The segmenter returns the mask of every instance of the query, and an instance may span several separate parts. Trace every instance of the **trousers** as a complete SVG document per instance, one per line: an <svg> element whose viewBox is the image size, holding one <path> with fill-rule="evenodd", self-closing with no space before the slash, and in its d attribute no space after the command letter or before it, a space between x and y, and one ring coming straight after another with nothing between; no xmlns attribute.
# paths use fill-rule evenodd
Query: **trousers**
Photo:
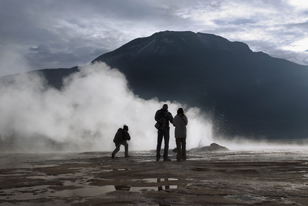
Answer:
<svg viewBox="0 0 308 206"><path fill-rule="evenodd" d="M158 130L157 146L156 151L156 157L159 158L161 157L160 153L162 142L163 138L164 140L164 152L163 156L164 158L168 158L169 142L169 137L170 139L169 132L170 128L168 127L167 127L163 130Z"/></svg>
<svg viewBox="0 0 308 206"><path fill-rule="evenodd" d="M124 145L125 149L125 156L128 156L128 143L125 141L119 143L115 143L116 148L115 149L112 154L114 157L116 154L120 149L120 146L123 145Z"/></svg>
<svg viewBox="0 0 308 206"><path fill-rule="evenodd" d="M186 159L186 137L182 137L184 138L176 138L177 152L177 160L179 161L183 160L181 161L185 161Z"/></svg>

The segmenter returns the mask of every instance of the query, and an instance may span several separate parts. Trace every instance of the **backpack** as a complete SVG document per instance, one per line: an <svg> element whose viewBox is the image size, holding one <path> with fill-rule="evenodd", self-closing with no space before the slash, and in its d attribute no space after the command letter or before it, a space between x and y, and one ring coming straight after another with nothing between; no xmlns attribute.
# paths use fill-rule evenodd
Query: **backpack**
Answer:
<svg viewBox="0 0 308 206"><path fill-rule="evenodd" d="M154 126L159 130L163 130L164 129L167 122L167 121L166 117L168 113L167 113L163 116L165 117L160 118L156 123Z"/></svg>
<svg viewBox="0 0 308 206"><path fill-rule="evenodd" d="M113 142L115 143L119 143L123 141L124 141L124 132L122 128L119 128L116 134L115 135Z"/></svg>

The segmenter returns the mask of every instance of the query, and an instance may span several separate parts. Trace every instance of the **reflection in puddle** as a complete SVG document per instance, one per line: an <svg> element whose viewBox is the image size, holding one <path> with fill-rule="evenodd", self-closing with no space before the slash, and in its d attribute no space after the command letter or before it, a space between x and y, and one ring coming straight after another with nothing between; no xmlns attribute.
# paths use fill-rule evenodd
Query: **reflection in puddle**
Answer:
<svg viewBox="0 0 308 206"><path fill-rule="evenodd" d="M132 169L125 168L122 168L118 169L104 169L100 171L106 172L119 171L128 171Z"/></svg>
<svg viewBox="0 0 308 206"><path fill-rule="evenodd" d="M157 183L159 183L165 181L167 182L168 180L169 182L168 178L160 179L162 178L157 178ZM166 184L165 186L165 190L169 190L172 186L173 185ZM164 190L163 187L164 186L159 186L158 189L158 191ZM176 185L176 187L175 190L177 187Z"/></svg>
<svg viewBox="0 0 308 206"><path fill-rule="evenodd" d="M158 183L164 181L178 181L178 179L174 178L145 178L141 179L133 179L130 181L142 181L148 183Z"/></svg>
<svg viewBox="0 0 308 206"><path fill-rule="evenodd" d="M130 170L132 169L128 169L126 168L124 169L113 169L113 171L125 171Z"/></svg>
<svg viewBox="0 0 308 206"><path fill-rule="evenodd" d="M149 187L137 187L123 186L124 185L119 186L115 186L116 190L123 190L128 191L137 192L145 190L152 190L157 191L173 189L177 189L178 187L178 185L171 185L169 181L172 180L172 181L176 181L179 179L171 178L145 178L147 179L142 179L140 180L145 181L151 183L160 183L157 187L153 186ZM141 181L135 179L132 181ZM164 184L161 184L162 183Z"/></svg>
<svg viewBox="0 0 308 206"><path fill-rule="evenodd" d="M164 190L177 189L179 185L173 184L169 181L176 181L179 179L171 178L150 178L146 179L140 179L152 183L158 183L158 186L146 186L138 187L126 185L115 185L95 186L91 186L75 182L75 183L69 181L65 181L63 186L71 186L76 189L68 189L57 191L55 187L51 187L47 185L43 186L25 187L13 189L8 189L0 191L0 200L26 200L43 198L58 197L72 197L81 196L79 197L97 196L102 195L110 192L119 191L135 192L146 191L160 191Z"/></svg>

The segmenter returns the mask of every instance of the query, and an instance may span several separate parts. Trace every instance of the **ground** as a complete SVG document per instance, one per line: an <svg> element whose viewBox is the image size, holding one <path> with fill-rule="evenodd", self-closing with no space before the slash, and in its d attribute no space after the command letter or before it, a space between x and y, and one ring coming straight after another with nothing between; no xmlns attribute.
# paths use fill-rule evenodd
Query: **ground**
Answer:
<svg viewBox="0 0 308 206"><path fill-rule="evenodd" d="M123 153L119 152L114 160L109 152L62 153L0 154L0 205L27 205L31 206L40 205L121 205L238 205L308 205L308 151L285 151L238 151L197 153L189 154L186 162L175 162L175 154L171 154L172 162L155 161L154 152L130 152L130 158L125 158Z"/></svg>

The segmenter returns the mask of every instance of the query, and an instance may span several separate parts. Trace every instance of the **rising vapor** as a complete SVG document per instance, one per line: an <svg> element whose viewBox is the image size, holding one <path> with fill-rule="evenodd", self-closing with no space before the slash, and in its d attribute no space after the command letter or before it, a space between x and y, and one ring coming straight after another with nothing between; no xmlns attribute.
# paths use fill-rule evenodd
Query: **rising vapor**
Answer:
<svg viewBox="0 0 308 206"><path fill-rule="evenodd" d="M1 144L0 149L7 152L14 151L26 152L49 151L111 151L114 147L112 140L117 129L125 124L129 126L132 139L129 143L131 150L148 150L156 148L156 130L154 126L154 114L165 103L169 104L169 110L174 116L179 107L184 107L189 120L187 144L187 149L212 143L212 126L210 122L198 108L188 108L176 102L161 102L156 98L145 100L138 97L129 89L125 76L116 69L112 69L103 63L96 63L79 68L80 72L74 74L64 80L64 86L61 91L48 87L44 79L36 74L28 74L16 76L10 83L1 82L0 89L1 100L0 105L0 132ZM170 148L175 147L174 138L174 128L170 129Z"/></svg>

